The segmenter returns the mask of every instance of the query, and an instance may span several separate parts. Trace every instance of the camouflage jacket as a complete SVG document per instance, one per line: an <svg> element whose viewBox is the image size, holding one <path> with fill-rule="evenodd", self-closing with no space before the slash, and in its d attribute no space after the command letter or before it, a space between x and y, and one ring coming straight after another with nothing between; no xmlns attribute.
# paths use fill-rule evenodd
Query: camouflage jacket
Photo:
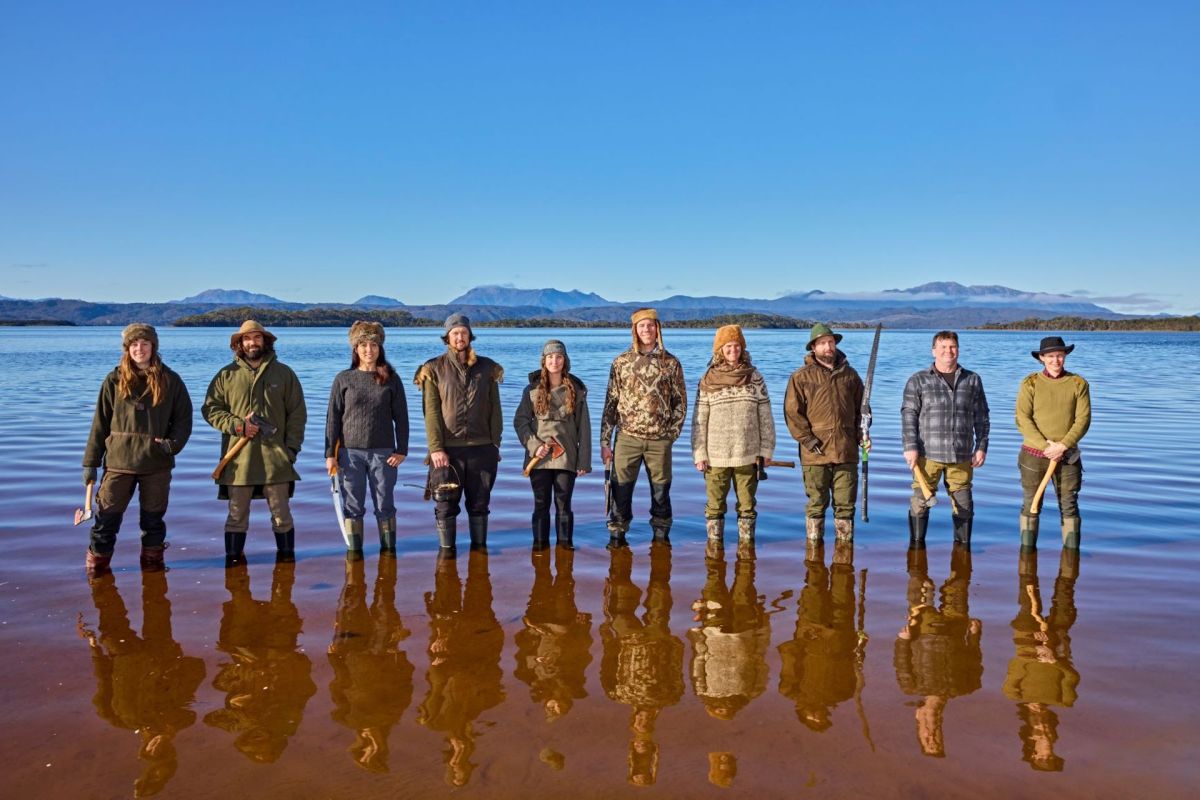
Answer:
<svg viewBox="0 0 1200 800"><path fill-rule="evenodd" d="M687 411L687 397L682 367L677 358L659 347L645 355L632 347L614 359L610 372L601 421L600 440L602 445L612 447L615 429L641 439L674 441L680 436Z"/></svg>

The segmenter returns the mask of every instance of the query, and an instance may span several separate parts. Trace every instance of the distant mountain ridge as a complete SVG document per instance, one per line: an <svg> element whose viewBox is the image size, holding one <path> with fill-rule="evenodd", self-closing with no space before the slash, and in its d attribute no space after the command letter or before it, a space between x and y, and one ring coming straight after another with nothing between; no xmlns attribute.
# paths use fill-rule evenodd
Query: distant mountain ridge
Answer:
<svg viewBox="0 0 1200 800"><path fill-rule="evenodd" d="M369 294L352 303L290 303L262 293L215 289L168 303L95 303L57 298L38 300L0 299L0 320L57 320L85 325L119 325L138 320L161 326L183 317L226 308L255 307L280 310L333 309L361 309L364 316L385 310L405 310L415 318L438 320L459 309L479 320L561 320L575 323L624 321L638 307L653 306L665 320L702 320L729 314L766 314L795 319L874 323L900 328L961 327L1070 315L1104 319L1131 318L1075 297L1038 292L1028 292L997 285L967 286L954 282L930 282L909 288L845 293L818 290L798 291L774 299L683 295L633 302L610 301L596 294L550 288L526 289L495 285L475 287L446 304L406 305L399 299Z"/></svg>

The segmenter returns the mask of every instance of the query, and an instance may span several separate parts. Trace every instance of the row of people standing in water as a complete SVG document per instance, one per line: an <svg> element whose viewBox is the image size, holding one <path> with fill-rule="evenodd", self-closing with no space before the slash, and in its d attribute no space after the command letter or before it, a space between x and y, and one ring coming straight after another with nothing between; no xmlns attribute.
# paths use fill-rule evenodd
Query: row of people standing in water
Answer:
<svg viewBox="0 0 1200 800"><path fill-rule="evenodd" d="M381 558L372 588L362 554L349 554L329 645L331 720L349 731L340 741L358 766L373 773L416 767L411 747L398 760L388 741L405 717L444 736L445 781L454 786L467 783L484 752L477 752L480 714L518 698L505 696L504 671L509 668L550 724L570 714L588 697L589 671L597 669L604 696L629 708L628 781L639 785L656 782L660 755L655 725L690 692L717 724L695 730L693 759L709 748L710 778L720 786L734 783L740 749L721 726L761 699L772 686L793 705L798 723L824 734L839 720L870 735L868 709L864 706L866 574L855 572L850 544L838 543L828 564L822 542L810 545L787 636L778 645L778 676L771 676L772 617L784 610L789 591L770 601L759 591L754 545L738 544L736 558L715 543L706 550L704 583L693 597L694 622L684 635L672 630L672 553L664 544L651 545L647 583L635 582L630 548L612 550L604 586L602 616L595 624L576 593L572 550L533 552L533 583L506 669L504 628L496 614L487 553L472 551L463 576L455 559L440 559L424 607L428 620L424 697L417 693L417 644L404 644L413 634L397 609L397 560ZM1061 710L1075 705L1079 680L1071 644L1080 553L1062 549L1051 589L1040 588L1037 551L1022 551L1018 565L1011 657L1002 678L984 680L983 623L970 609L971 549L956 544L939 589L921 547L907 551L907 613L892 644L893 669L899 694L914 698L915 750L935 758L957 754L945 734L956 700L991 684L1016 705L1011 723L1019 734L1021 757L1037 770L1063 770L1065 759L1055 751ZM192 709L207 675L205 659L186 653L173 632L165 571L144 571L141 578L142 630L135 631L112 572L90 582L97 623L80 622L79 633L89 644L97 686L94 701L98 716L118 728L139 732L142 770L135 793L144 797L161 790L177 771L177 735L201 719ZM275 763L301 728L307 704L318 692L313 665L299 638L304 623L292 598L296 565L282 561L275 566L267 599L255 598L246 564L227 569L212 687L227 696L201 717L204 726L230 733L235 749L255 763ZM555 743L552 727L529 741L548 765L560 769L579 753Z"/></svg>
<svg viewBox="0 0 1200 800"><path fill-rule="evenodd" d="M103 465L86 565L90 575L108 568L120 526L135 489L140 492L141 562L148 569L164 565L166 507L174 459L192 433L192 405L184 382L161 361L155 328L136 323L123 330L121 362L103 381L83 462L83 479L89 494ZM280 558L294 557L295 537L290 505L307 416L301 381L274 353L275 335L251 319L229 338L234 358L211 379L201 411L205 421L222 433L221 460L213 475L228 506L224 550L231 565L243 558L252 499L266 499ZM457 552L457 521L465 505L471 546L486 547L491 490L497 475L504 424L498 391L504 368L472 347L475 337L468 317L454 313L444 323L445 352L419 366L413 381L420 388L428 453L427 498L433 500L440 552L449 557ZM670 542L673 443L682 434L688 403L682 365L663 345L662 326L653 308L632 314L632 344L612 361L599 427L610 548L626 546L635 483L643 466L649 478L651 527L654 541ZM340 478L338 510L348 550L362 550L368 490L374 506L382 552L395 552L397 532L394 494L398 467L408 455L408 406L403 384L384 354L384 326L360 320L350 328L351 366L335 377L329 399L324 453L328 470ZM973 517L972 476L988 457L989 410L981 378L958 363L958 334L943 330L933 336L931 366L908 379L901 410L904 457L914 476L909 522L911 541L923 543L939 481L950 496L956 542L970 544ZM783 417L797 445L807 497L806 537L822 541L831 504L837 541L853 541L860 455L871 450L863 381L837 346L842 337L822 323L811 329L805 362L787 381ZM774 418L765 381L752 362L741 328L730 324L715 332L711 359L699 384L690 434L694 467L705 475L707 538L723 540L729 490L735 490L738 540L754 541L758 476L775 454ZM549 546L552 507L557 544L574 548L574 480L593 469L586 385L571 373L566 345L552 338L542 348L539 369L531 372L513 421L533 491L532 539L535 549ZM1079 547L1078 493L1082 474L1078 445L1091 423L1088 382L1064 369L1072 348L1059 337L1046 337L1031 355L1044 365L1019 385L1016 418L1023 441L1018 461L1024 497L1021 516L1021 545L1036 545L1042 490L1053 479L1059 505L1064 546Z"/></svg>

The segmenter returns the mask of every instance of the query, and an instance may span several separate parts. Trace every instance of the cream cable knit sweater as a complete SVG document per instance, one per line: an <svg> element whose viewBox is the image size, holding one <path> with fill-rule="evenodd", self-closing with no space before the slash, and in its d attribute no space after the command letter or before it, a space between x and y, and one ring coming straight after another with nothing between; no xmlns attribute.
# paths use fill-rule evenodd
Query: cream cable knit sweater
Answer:
<svg viewBox="0 0 1200 800"><path fill-rule="evenodd" d="M728 387L712 393L697 392L697 399L692 424L691 442L694 462L707 461L711 467L734 467L752 464L759 457L769 460L773 457L775 442L775 429L773 416L764 383L760 377L744 386Z"/></svg>

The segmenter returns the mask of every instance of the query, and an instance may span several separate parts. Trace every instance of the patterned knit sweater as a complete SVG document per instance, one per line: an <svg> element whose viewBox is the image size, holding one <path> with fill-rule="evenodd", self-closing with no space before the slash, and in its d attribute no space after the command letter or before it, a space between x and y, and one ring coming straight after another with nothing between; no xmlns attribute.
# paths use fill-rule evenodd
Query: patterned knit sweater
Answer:
<svg viewBox="0 0 1200 800"><path fill-rule="evenodd" d="M727 387L715 392L698 392L693 419L691 440L694 462L707 461L711 467L736 467L752 464L759 457L769 460L773 457L775 442L775 426L765 383L756 370L752 380L744 386Z"/></svg>

